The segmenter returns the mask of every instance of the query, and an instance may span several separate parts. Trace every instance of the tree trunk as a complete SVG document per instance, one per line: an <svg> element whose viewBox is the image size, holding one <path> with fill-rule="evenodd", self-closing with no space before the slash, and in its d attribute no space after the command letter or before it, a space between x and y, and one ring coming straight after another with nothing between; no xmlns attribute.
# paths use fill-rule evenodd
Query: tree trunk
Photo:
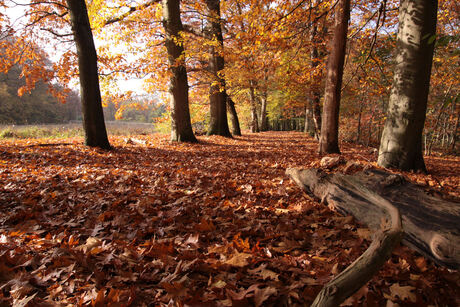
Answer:
<svg viewBox="0 0 460 307"><path fill-rule="evenodd" d="M180 34L183 30L183 26L180 17L180 0L162 0L163 10L163 21L162 21L166 36L165 41L165 45L167 49L170 75L171 73L169 86L171 113L171 140L181 142L198 142L193 132L190 117L188 87L187 73L185 65L184 50Z"/></svg>
<svg viewBox="0 0 460 307"><path fill-rule="evenodd" d="M315 129L315 138L320 141L321 127L321 116L322 118L321 112L321 108L320 101L321 95L319 91L320 90L315 90L313 100L313 118Z"/></svg>
<svg viewBox="0 0 460 307"><path fill-rule="evenodd" d="M259 120L260 121L259 130L260 131L267 131L267 109L266 111L267 105L267 94L266 92L262 94L261 101L261 108Z"/></svg>
<svg viewBox="0 0 460 307"><path fill-rule="evenodd" d="M76 46L78 58L80 85L80 89L83 117L83 125L85 133L85 145L107 149L111 148L107 135L103 112L98 74L97 56L85 1L67 0L70 15L72 30Z"/></svg>
<svg viewBox="0 0 460 307"><path fill-rule="evenodd" d="M306 133L310 135L310 136L314 136L315 134L315 128L313 118L312 105L310 102L306 104L305 109L305 118L304 133Z"/></svg>
<svg viewBox="0 0 460 307"><path fill-rule="evenodd" d="M362 114L364 107L363 101L361 101L360 107L359 107L357 131L356 143L359 144L361 140L361 122Z"/></svg>
<svg viewBox="0 0 460 307"><path fill-rule="evenodd" d="M229 114L231 123L232 123L232 134L237 136L241 136L241 131L239 121L234 102L230 97L230 96L227 95L227 110Z"/></svg>
<svg viewBox="0 0 460 307"><path fill-rule="evenodd" d="M399 29L397 39L397 51L395 72L387 117L380 145L378 162L380 166L397 168L403 170L426 170L422 152L422 133L425 120L434 46L434 36L436 32L437 10L437 0L418 1L414 0L401 0L399 11Z"/></svg>
<svg viewBox="0 0 460 307"><path fill-rule="evenodd" d="M324 105L322 119L320 144L319 145L319 154L332 153L340 153L338 142L338 126L340 103L343 72L346 49L346 43L348 27L348 23L350 10L350 0L340 0L337 5L333 38L331 42L331 52L328 61Z"/></svg>
<svg viewBox="0 0 460 307"><path fill-rule="evenodd" d="M257 111L257 102L255 94L255 91L252 80L251 83L249 94L250 96L251 116L250 131L253 133L259 132L258 120Z"/></svg>
<svg viewBox="0 0 460 307"><path fill-rule="evenodd" d="M259 122L259 131L267 131L267 114L268 92L268 82L269 72L267 68L265 68L264 71L264 76L261 91L260 101L261 103L260 107Z"/></svg>
<svg viewBox="0 0 460 307"><path fill-rule="evenodd" d="M311 86L311 103L312 115L314 126L314 135L317 140L321 139L320 138L321 124L321 109L320 102L321 94L320 87L321 81L316 72L315 71L315 76L313 79L313 83ZM318 49L316 45L317 35L317 25L313 24L311 28L310 39L313 44L310 57L311 59L311 66L314 72L320 64L320 55Z"/></svg>
<svg viewBox="0 0 460 307"><path fill-rule="evenodd" d="M221 23L220 6L220 0L205 0L208 10L208 20L209 24L208 29L209 38L216 44L211 44L210 51L211 56L209 68L213 78L210 89L210 123L207 135L219 135L228 137L232 137L229 130L227 118L227 101L225 89L225 80L221 75L224 68L223 47L223 39Z"/></svg>
<svg viewBox="0 0 460 307"><path fill-rule="evenodd" d="M450 151L451 154L457 154L456 146L457 142L458 135L457 132L460 125L460 112L456 114L458 115L457 116L454 130L453 131L453 138Z"/></svg>
<svg viewBox="0 0 460 307"><path fill-rule="evenodd" d="M442 115L445 114L444 110L447 105L448 105L445 100L446 100L448 93L450 92L451 86L450 86L448 90L447 89L446 94L439 104L439 109L437 112L437 114L433 127L431 128L432 132L430 137L429 138L426 134L425 137L425 155L430 155L431 153L431 148L432 148L435 137L435 135L440 135L435 132L438 128Z"/></svg>

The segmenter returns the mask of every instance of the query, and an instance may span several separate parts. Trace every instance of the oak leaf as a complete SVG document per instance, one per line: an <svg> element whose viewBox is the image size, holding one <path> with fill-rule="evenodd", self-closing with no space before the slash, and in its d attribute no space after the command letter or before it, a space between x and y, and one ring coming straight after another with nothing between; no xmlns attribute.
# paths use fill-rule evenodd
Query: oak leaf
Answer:
<svg viewBox="0 0 460 307"><path fill-rule="evenodd" d="M203 232L212 231L216 229L212 221L209 221L204 218L202 218L200 222L196 227L196 229Z"/></svg>
<svg viewBox="0 0 460 307"><path fill-rule="evenodd" d="M267 287L262 289L257 288L254 293L254 298L255 306L257 307L262 306L263 303L272 295L276 294L277 292L277 290L275 288L271 287Z"/></svg>
<svg viewBox="0 0 460 307"><path fill-rule="evenodd" d="M259 275L264 280L269 279L277 281L279 281L278 276L280 275L268 269L266 269L267 265L268 264L262 264L257 268L252 270L248 270L248 273L256 275Z"/></svg>
<svg viewBox="0 0 460 307"><path fill-rule="evenodd" d="M391 286L390 285L390 290L392 298L400 297L398 298L401 300L408 300L413 303L417 302L416 301L416 294L412 291L416 289L417 288L410 286L401 286L397 283L396 283Z"/></svg>
<svg viewBox="0 0 460 307"><path fill-rule="evenodd" d="M243 267L249 264L248 259L252 257L252 255L247 253L240 253L236 251L236 253L229 259L224 262L226 264L227 264L238 267Z"/></svg>

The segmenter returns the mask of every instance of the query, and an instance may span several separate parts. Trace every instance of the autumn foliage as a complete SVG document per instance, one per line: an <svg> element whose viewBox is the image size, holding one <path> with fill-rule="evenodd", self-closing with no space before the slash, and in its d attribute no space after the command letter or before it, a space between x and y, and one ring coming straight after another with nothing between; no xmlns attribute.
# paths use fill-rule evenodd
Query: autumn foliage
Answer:
<svg viewBox="0 0 460 307"><path fill-rule="evenodd" d="M178 304L224 306L277 306L285 304L296 306L311 303L323 285L360 255L370 243L370 231L349 217L343 217L304 195L284 174L286 167L319 167L319 157L316 152L317 142L299 133L278 133L270 132L227 139L222 137L199 137L200 144L171 144L164 135L112 137L110 141L117 148L109 152L83 146L80 139L57 140L54 145L39 139L33 140L2 141L0 147L0 194L0 281L2 285L0 299L3 304L18 304L34 306L76 305L87 306L137 306ZM346 305L382 305L394 303L417 306L437 305L452 306L458 304L458 274L439 267L404 247L398 247L379 274L347 301ZM458 197L460 162L456 157L437 158L426 158L430 175L403 173L411 180L431 191L452 198ZM376 154L363 147L341 143L343 157L364 167L375 167Z"/></svg>

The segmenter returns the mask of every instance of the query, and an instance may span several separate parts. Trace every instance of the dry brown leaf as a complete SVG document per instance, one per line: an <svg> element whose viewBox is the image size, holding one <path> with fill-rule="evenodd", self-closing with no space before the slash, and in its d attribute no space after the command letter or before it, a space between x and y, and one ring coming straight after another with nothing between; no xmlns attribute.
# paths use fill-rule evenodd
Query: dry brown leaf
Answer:
<svg viewBox="0 0 460 307"><path fill-rule="evenodd" d="M416 295L413 291L417 288L410 286L400 286L399 283L396 283L391 286L390 287L391 296L394 298L398 298L401 300L408 300L413 303L417 302L416 301Z"/></svg>
<svg viewBox="0 0 460 307"><path fill-rule="evenodd" d="M82 250L85 253L92 250L92 249L101 245L102 245L102 240L96 237L88 237L85 244L78 246L78 249Z"/></svg>
<svg viewBox="0 0 460 307"><path fill-rule="evenodd" d="M267 287L262 289L258 288L254 291L254 298L255 306L257 307L262 306L263 303L272 295L276 294L277 292L277 290L275 288L271 287Z"/></svg>
<svg viewBox="0 0 460 307"><path fill-rule="evenodd" d="M251 254L245 253L240 253L236 251L229 259L224 262L226 264L238 267L243 267L248 265L249 264L248 259L249 259L253 256Z"/></svg>
<svg viewBox="0 0 460 307"><path fill-rule="evenodd" d="M267 264L262 264L257 268L252 270L248 270L248 273L256 275L259 275L264 280L269 279L277 281L279 281L278 277L280 275L268 269L266 269Z"/></svg>

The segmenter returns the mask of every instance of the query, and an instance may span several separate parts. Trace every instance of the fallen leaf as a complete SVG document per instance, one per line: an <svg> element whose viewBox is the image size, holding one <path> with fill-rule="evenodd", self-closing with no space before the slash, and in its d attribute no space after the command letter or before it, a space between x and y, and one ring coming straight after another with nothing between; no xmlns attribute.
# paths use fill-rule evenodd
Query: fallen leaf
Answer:
<svg viewBox="0 0 460 307"><path fill-rule="evenodd" d="M238 267L243 267L249 264L248 259L252 257L252 255L247 253L240 253L236 251L237 252L233 254L231 258L230 258L224 262L226 264Z"/></svg>
<svg viewBox="0 0 460 307"><path fill-rule="evenodd" d="M427 269L427 263L425 258L423 257L418 257L415 261L416 265L420 270L421 272L425 272Z"/></svg>
<svg viewBox="0 0 460 307"><path fill-rule="evenodd" d="M198 231L205 232L212 231L216 229L212 221L209 221L204 218L202 218L200 223L197 226L196 224L196 228Z"/></svg>
<svg viewBox="0 0 460 307"><path fill-rule="evenodd" d="M275 288L271 287L267 287L262 289L258 288L254 291L254 298L255 306L258 307L262 305L270 296L276 294L277 292L277 290Z"/></svg>
<svg viewBox="0 0 460 307"><path fill-rule="evenodd" d="M37 291L36 293L30 296L27 296L21 299L14 302L13 306L16 307L23 307L27 306L29 302L33 300L34 298L38 293Z"/></svg>
<svg viewBox="0 0 460 307"><path fill-rule="evenodd" d="M219 280L218 281L213 283L210 287L213 288L223 288L228 284L225 281Z"/></svg>
<svg viewBox="0 0 460 307"><path fill-rule="evenodd" d="M396 283L391 286L390 287L390 291L393 298L397 297L401 300L408 300L413 303L417 302L416 301L416 295L413 291L417 288L410 286L401 286L397 283Z"/></svg>
<svg viewBox="0 0 460 307"><path fill-rule="evenodd" d="M79 246L76 248L82 250L85 254L87 251L91 251L91 249L92 249L101 245L102 245L102 241L99 238L95 237L88 237L85 244Z"/></svg>
<svg viewBox="0 0 460 307"><path fill-rule="evenodd" d="M267 264L262 264L257 268L252 270L248 270L248 273L256 275L259 275L264 280L269 279L277 281L279 281L279 274L276 273L268 269L266 269Z"/></svg>

